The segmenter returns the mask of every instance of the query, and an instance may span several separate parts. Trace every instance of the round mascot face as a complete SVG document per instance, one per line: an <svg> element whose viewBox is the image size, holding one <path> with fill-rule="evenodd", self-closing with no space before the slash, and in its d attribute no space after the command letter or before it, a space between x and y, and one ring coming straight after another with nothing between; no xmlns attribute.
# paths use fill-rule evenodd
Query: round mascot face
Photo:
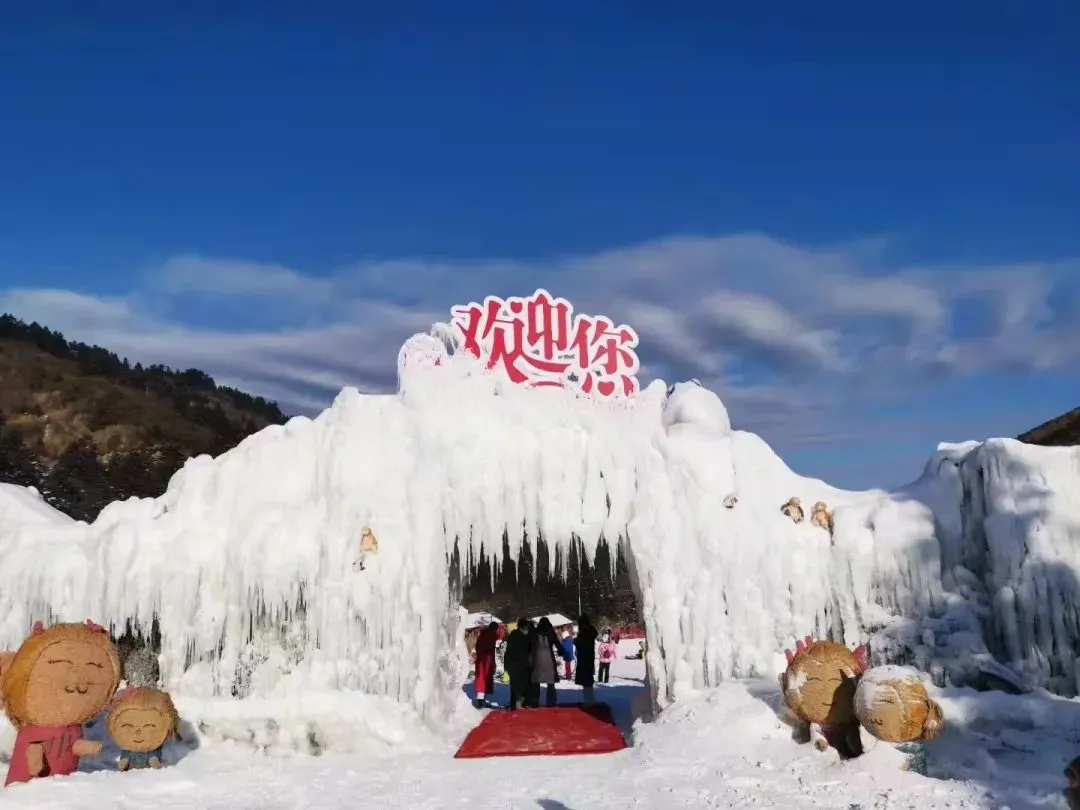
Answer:
<svg viewBox="0 0 1080 810"><path fill-rule="evenodd" d="M25 721L32 725L55 726L86 723L101 711L113 694L118 680L117 663L104 644L77 640L61 639L44 647L33 666L26 681L24 707Z"/></svg>
<svg viewBox="0 0 1080 810"><path fill-rule="evenodd" d="M161 747L172 732L172 722L164 713L157 709L148 707L121 708L110 715L108 726L109 734L121 749L134 752L149 752Z"/></svg>
<svg viewBox="0 0 1080 810"><path fill-rule="evenodd" d="M816 641L794 656L786 671L784 697L791 710L804 721L829 726L841 726L855 721L854 699L857 679L862 667L852 651L840 644L827 641Z"/></svg>
<svg viewBox="0 0 1080 810"><path fill-rule="evenodd" d="M860 724L874 737L887 742L900 743L930 739L938 733L943 723L941 710L937 703L930 699L925 687L917 675L900 674L895 677L883 677L873 669L856 690L855 707Z"/></svg>

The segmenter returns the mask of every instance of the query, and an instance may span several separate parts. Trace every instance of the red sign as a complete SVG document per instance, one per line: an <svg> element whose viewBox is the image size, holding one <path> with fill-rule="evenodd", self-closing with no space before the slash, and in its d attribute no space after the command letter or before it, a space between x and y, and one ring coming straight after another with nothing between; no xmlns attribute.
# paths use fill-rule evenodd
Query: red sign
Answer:
<svg viewBox="0 0 1080 810"><path fill-rule="evenodd" d="M513 382L532 386L572 387L585 393L603 396L630 396L640 389L636 378L640 363L635 350L639 341L637 333L629 326L615 324L605 317L576 314L568 301L540 289L527 298L489 296L482 302L452 308L452 326L461 333L463 350L484 361L488 369L502 369Z"/></svg>

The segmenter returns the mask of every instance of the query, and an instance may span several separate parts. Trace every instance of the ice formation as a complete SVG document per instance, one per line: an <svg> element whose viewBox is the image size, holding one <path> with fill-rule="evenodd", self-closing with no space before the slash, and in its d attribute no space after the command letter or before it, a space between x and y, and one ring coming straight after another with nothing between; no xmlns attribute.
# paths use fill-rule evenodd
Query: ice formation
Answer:
<svg viewBox="0 0 1080 810"><path fill-rule="evenodd" d="M405 703L429 723L448 716L460 694L463 646L457 595L471 561L543 539L554 564L576 538L591 561L600 542L625 543L649 641L649 681L658 707L725 678L775 674L785 667L782 652L796 637L828 635L851 646L870 639L876 662L915 663L943 678L971 679L1000 660L998 678L1021 672L1028 680L1075 693L1080 622L1077 616L1080 450L1029 447L1007 440L941 446L918 481L900 492L845 492L797 475L756 435L734 430L719 398L695 383L653 384L629 401L588 400L561 389L524 390L488 373L434 335L413 337L399 356L399 394L373 397L347 388L323 414L264 429L221 457L190 459L160 498L113 503L90 525L70 521L18 488L0 488L0 647L17 645L35 619L95 620L121 629L128 622L161 630L161 678L177 694L258 697L322 689L355 690ZM806 503L826 501L834 511L835 533L784 518L778 507L793 494ZM355 566L363 527L379 537L379 550Z"/></svg>

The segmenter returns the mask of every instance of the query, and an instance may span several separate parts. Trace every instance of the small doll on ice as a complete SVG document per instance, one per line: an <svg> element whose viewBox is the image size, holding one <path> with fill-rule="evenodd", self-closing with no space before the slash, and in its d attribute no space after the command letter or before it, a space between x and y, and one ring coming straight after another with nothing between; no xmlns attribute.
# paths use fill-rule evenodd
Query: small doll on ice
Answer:
<svg viewBox="0 0 1080 810"><path fill-rule="evenodd" d="M116 648L104 627L88 621L84 624L60 624L46 629L41 622L36 623L31 633L5 665L0 688L4 710L17 732L5 785L29 781L36 778L67 775L76 771L80 757L97 755L102 743L84 739L84 727L104 708L120 682L121 668Z"/></svg>
<svg viewBox="0 0 1080 810"><path fill-rule="evenodd" d="M354 564L354 569L360 571L366 570L366 566L369 558L377 554L378 550L378 541L370 527L364 527L361 532L360 541L360 549L359 554Z"/></svg>
<svg viewBox="0 0 1080 810"><path fill-rule="evenodd" d="M116 764L117 770L124 771L131 769L161 768L163 760L162 752L165 742L178 732L179 718L170 696L164 692L148 687L133 687L119 692L111 703L106 725L109 734L120 749Z"/></svg>

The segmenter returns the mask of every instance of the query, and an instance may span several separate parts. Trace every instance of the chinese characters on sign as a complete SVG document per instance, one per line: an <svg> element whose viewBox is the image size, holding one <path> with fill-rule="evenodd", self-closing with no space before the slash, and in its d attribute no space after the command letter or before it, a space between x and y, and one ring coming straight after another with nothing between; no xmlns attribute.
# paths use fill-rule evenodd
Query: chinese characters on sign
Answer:
<svg viewBox="0 0 1080 810"><path fill-rule="evenodd" d="M570 302L539 289L529 297L503 299L489 295L482 304L474 303L452 308L452 325L463 335L462 349L483 361L488 369L502 369L514 383L536 386L574 387L584 393L605 396L630 396L639 390L637 376L640 363L635 351L639 338L631 326L617 325L605 317L575 314Z"/></svg>

